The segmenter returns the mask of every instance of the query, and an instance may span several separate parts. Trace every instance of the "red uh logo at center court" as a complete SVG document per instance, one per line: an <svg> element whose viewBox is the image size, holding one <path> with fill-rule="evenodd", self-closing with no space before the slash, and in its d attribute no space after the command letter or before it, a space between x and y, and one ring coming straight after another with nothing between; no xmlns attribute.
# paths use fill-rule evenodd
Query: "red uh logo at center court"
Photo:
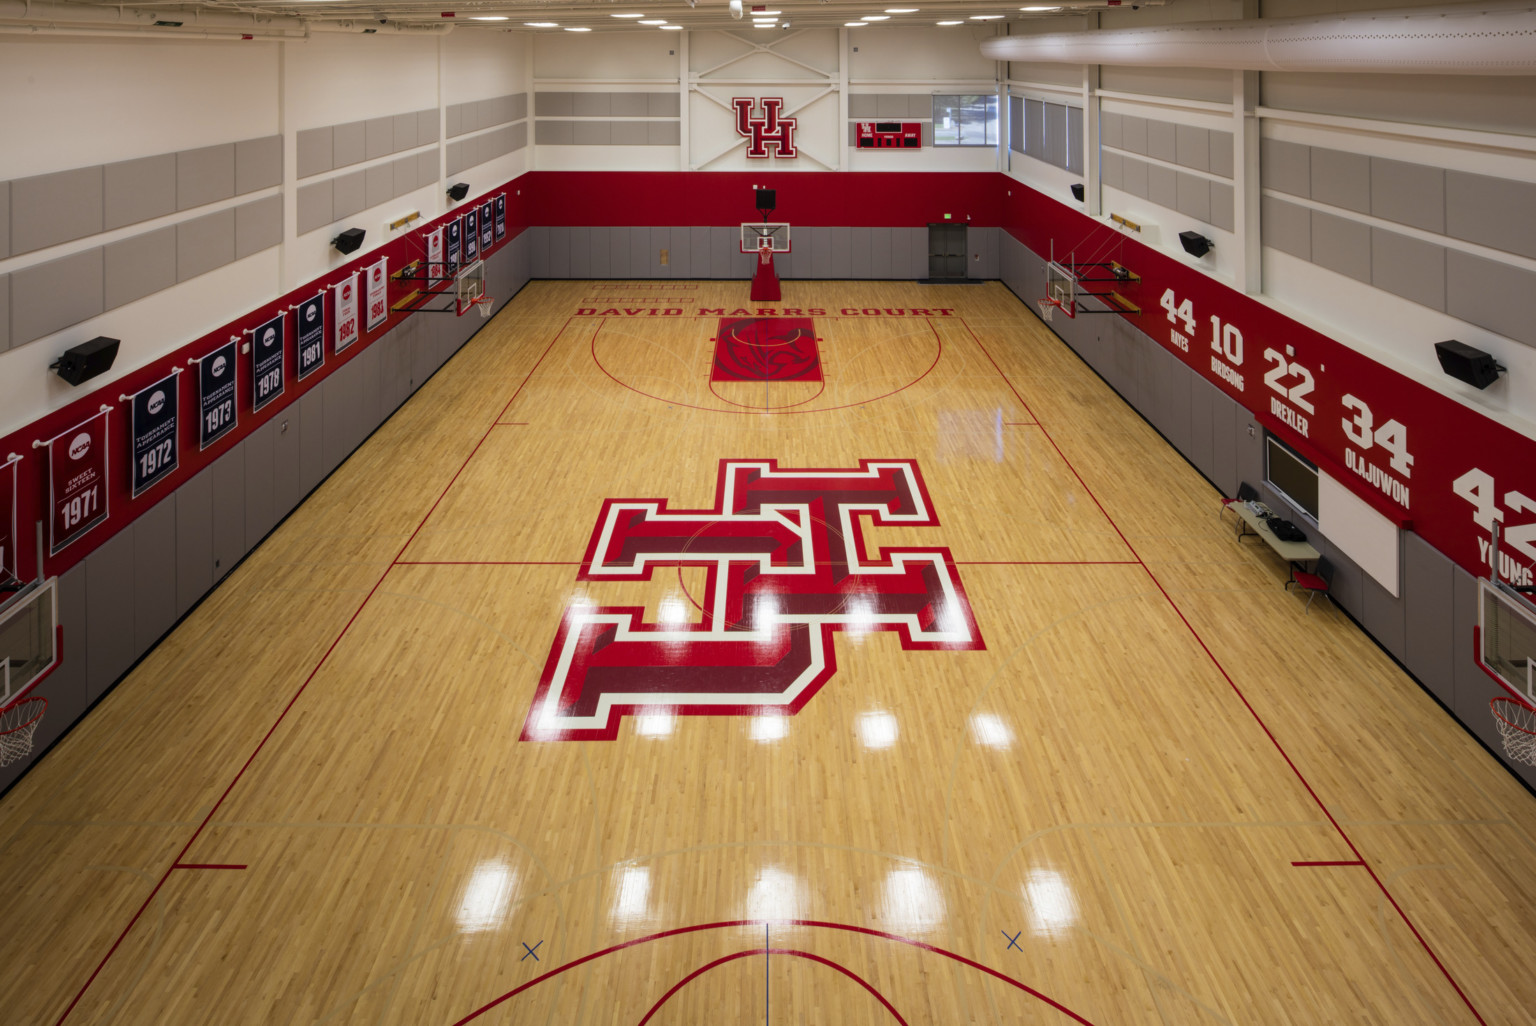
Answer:
<svg viewBox="0 0 1536 1026"><path fill-rule="evenodd" d="M752 117L752 110L756 101L749 97L739 97L732 100L736 113L737 132L750 140L745 154L750 158L769 158L768 146L775 147L777 157L793 158L798 155L793 139L798 119L779 115L784 103L782 98L764 98L760 101L763 113L761 117Z"/></svg>

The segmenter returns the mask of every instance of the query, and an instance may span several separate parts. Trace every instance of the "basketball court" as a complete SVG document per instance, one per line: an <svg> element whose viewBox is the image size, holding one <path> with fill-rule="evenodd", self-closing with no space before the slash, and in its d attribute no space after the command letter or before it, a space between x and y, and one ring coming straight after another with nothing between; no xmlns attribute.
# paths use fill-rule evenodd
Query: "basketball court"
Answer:
<svg viewBox="0 0 1536 1026"><path fill-rule="evenodd" d="M1219 494L1002 286L785 281L780 303L751 304L745 282L533 282L379 430L0 803L0 839L11 874L0 960L6 1022L521 1023L1520 1023L1536 1001L1528 955L1536 941L1536 802L1336 607L1286 591L1284 565L1219 522Z"/></svg>

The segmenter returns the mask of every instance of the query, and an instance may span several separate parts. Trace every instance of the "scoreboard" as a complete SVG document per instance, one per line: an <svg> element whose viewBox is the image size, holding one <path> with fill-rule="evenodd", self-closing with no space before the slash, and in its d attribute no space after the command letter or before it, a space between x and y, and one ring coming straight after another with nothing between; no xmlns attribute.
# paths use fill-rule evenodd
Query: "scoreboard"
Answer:
<svg viewBox="0 0 1536 1026"><path fill-rule="evenodd" d="M857 148L922 148L922 122L858 122L856 136Z"/></svg>

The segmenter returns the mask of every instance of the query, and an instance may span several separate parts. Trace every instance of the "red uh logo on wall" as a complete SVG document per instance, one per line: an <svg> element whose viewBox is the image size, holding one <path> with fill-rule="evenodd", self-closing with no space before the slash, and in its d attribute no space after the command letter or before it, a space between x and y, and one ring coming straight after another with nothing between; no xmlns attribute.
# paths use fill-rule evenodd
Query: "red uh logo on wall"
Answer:
<svg viewBox="0 0 1536 1026"><path fill-rule="evenodd" d="M746 152L749 158L769 158L768 146L773 146L780 158L793 158L798 155L794 142L794 132L797 126L797 119L779 115L784 103L782 98L764 98L760 101L763 113L759 118L751 115L756 102L750 97L733 98L738 133L750 140Z"/></svg>
<svg viewBox="0 0 1536 1026"><path fill-rule="evenodd" d="M884 547L872 554L863 537L865 523L880 527L937 526L938 520L915 460L862 460L856 469L781 469L774 460L721 460L713 510L673 510L664 499L607 499L599 515L578 578L585 582L645 581L683 566L706 570L702 594L663 599L651 624L643 607L577 604L564 610L523 729L524 741L614 739L622 716L635 712L758 716L794 714L837 672L833 634L892 631L907 650L981 650L985 647L948 548Z"/></svg>

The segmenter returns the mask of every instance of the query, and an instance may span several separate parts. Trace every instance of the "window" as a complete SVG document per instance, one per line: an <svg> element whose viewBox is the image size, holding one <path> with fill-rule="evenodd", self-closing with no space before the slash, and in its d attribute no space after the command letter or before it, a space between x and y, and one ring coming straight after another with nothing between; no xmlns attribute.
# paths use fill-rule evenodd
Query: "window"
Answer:
<svg viewBox="0 0 1536 1026"><path fill-rule="evenodd" d="M996 94L933 95L933 145L938 146L996 146L1000 138L998 100Z"/></svg>
<svg viewBox="0 0 1536 1026"><path fill-rule="evenodd" d="M1319 502L1318 470L1315 465L1300 456L1273 437L1267 437L1267 481L1288 500L1314 520L1318 520Z"/></svg>

